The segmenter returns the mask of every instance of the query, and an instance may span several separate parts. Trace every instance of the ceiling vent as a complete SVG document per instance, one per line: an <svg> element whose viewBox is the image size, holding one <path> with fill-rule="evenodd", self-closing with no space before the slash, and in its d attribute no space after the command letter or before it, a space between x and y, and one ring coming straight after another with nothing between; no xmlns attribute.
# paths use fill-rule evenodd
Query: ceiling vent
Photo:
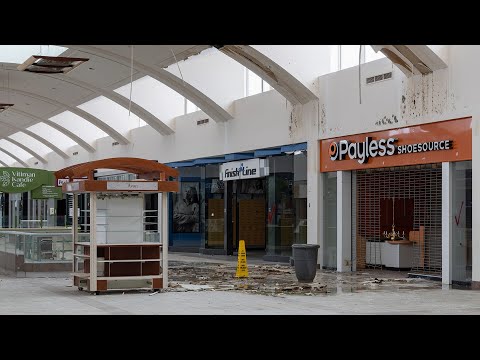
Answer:
<svg viewBox="0 0 480 360"><path fill-rule="evenodd" d="M21 71L25 71L37 73L56 74L69 72L83 63L89 60L88 58L59 57L51 56L36 56L34 55L18 66L17 69Z"/></svg>
<svg viewBox="0 0 480 360"><path fill-rule="evenodd" d="M0 112L2 112L10 107L11 107L15 104L12 104L0 103Z"/></svg>
<svg viewBox="0 0 480 360"><path fill-rule="evenodd" d="M197 125L201 125L205 124L209 122L209 121L208 117L207 119L199 120L197 121Z"/></svg>
<svg viewBox="0 0 480 360"><path fill-rule="evenodd" d="M116 146L120 144L118 141L114 141L116 142L112 142L112 146Z"/></svg>
<svg viewBox="0 0 480 360"><path fill-rule="evenodd" d="M382 74L373 76L366 78L366 83L367 85L376 83L382 81L387 80L392 78L392 72Z"/></svg>

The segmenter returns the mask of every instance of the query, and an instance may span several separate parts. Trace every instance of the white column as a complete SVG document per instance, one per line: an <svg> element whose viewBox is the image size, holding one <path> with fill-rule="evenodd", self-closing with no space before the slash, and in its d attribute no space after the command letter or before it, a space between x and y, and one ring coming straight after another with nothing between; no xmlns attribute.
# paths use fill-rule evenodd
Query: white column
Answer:
<svg viewBox="0 0 480 360"><path fill-rule="evenodd" d="M89 291L97 291L97 236L97 221L96 217L97 211L97 192L90 192L90 256L90 284ZM78 211L74 207L74 212Z"/></svg>
<svg viewBox="0 0 480 360"><path fill-rule="evenodd" d="M337 171L337 272L347 272L351 271L351 171Z"/></svg>
<svg viewBox="0 0 480 360"><path fill-rule="evenodd" d="M480 115L472 116L472 220L472 288L480 289L480 209L480 186L479 182L480 176L480 128L479 123L480 119Z"/></svg>
<svg viewBox="0 0 480 360"><path fill-rule="evenodd" d="M319 105L318 101L312 101L302 106L300 113L305 127L307 142L307 243L320 245L317 261L320 265L323 259L322 229L321 224L322 214L321 209L322 203L320 194L321 184L320 163L320 148L318 136L319 110Z"/></svg>
<svg viewBox="0 0 480 360"><path fill-rule="evenodd" d="M168 235L168 193L162 193L161 212L162 219L161 223L162 239L162 270L163 284L163 288L168 288L168 246L169 242Z"/></svg>
<svg viewBox="0 0 480 360"><path fill-rule="evenodd" d="M72 237L73 251L75 255L76 253L76 247L75 245L78 241L78 214L77 210L78 206L78 194L74 193L72 194L73 200L73 205L72 203L73 210ZM77 263L77 259L74 255L73 260L73 272L77 272L77 268L76 263ZM65 216L68 216L68 210L67 208L67 212Z"/></svg>
<svg viewBox="0 0 480 360"><path fill-rule="evenodd" d="M453 194L452 189L453 184L452 181L452 163L448 162L443 162L442 165L442 284L451 284L452 280L452 198Z"/></svg>

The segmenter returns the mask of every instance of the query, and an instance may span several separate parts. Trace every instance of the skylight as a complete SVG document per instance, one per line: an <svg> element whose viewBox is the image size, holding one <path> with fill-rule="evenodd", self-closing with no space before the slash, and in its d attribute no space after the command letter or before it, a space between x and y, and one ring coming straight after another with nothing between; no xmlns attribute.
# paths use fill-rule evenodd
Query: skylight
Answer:
<svg viewBox="0 0 480 360"><path fill-rule="evenodd" d="M52 45L0 45L0 62L15 63L23 63L27 59L33 55L58 56L68 49L63 47Z"/></svg>

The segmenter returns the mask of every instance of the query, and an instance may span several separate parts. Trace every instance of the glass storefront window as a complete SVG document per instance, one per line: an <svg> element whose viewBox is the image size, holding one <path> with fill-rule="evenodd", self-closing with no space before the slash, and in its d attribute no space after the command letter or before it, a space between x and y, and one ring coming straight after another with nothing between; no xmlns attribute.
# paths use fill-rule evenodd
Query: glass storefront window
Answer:
<svg viewBox="0 0 480 360"><path fill-rule="evenodd" d="M268 158L270 175L266 177L230 181L226 183L220 180L220 164L213 164L179 168L180 193L170 195L170 245L174 247L209 249L237 249L238 241L244 239L247 249L265 251L267 255L274 255L268 260L279 261L287 261L291 254L292 243L307 243L307 155L305 151L293 151L289 154ZM226 247L225 240L225 225L226 215L231 217L231 227L227 227L231 233ZM192 205L188 199L188 191L196 193L195 201L198 205ZM199 224L195 227L187 227L185 222L194 220ZM227 210L225 198L227 192L231 198Z"/></svg>
<svg viewBox="0 0 480 360"><path fill-rule="evenodd" d="M192 249L199 248L204 244L205 236L205 166L197 166L195 167L188 167L178 168L179 172L180 192L170 194L170 232L171 246L177 247L192 248Z"/></svg>
<svg viewBox="0 0 480 360"><path fill-rule="evenodd" d="M303 152L299 153L282 156L277 156L269 158L269 168L270 174L267 178L267 255L273 256L288 257L292 255L291 245L295 243L306 243L307 229L307 164L306 160L307 154Z"/></svg>
<svg viewBox="0 0 480 360"><path fill-rule="evenodd" d="M224 185L223 181L219 179L219 165L207 165L205 171L206 176L205 179L205 248L215 248L220 249L224 248Z"/></svg>
<svg viewBox="0 0 480 360"><path fill-rule="evenodd" d="M453 215L452 218L452 280L458 282L470 282L472 277L472 161L464 161L462 162L456 162L452 164L453 169L452 184L453 189L452 210Z"/></svg>

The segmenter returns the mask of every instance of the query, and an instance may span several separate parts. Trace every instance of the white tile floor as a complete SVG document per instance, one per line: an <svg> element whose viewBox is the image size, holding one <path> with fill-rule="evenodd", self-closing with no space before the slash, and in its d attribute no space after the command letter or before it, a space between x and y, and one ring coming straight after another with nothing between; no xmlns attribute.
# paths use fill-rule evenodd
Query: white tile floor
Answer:
<svg viewBox="0 0 480 360"><path fill-rule="evenodd" d="M354 293L342 290L340 284L336 292L312 296L298 295L269 296L229 291L199 291L159 293L151 296L149 292L109 293L97 296L78 290L69 278L16 278L0 276L0 314L221 314L396 314L480 314L480 291L447 289L438 287L432 289L372 290L363 290Z"/></svg>

